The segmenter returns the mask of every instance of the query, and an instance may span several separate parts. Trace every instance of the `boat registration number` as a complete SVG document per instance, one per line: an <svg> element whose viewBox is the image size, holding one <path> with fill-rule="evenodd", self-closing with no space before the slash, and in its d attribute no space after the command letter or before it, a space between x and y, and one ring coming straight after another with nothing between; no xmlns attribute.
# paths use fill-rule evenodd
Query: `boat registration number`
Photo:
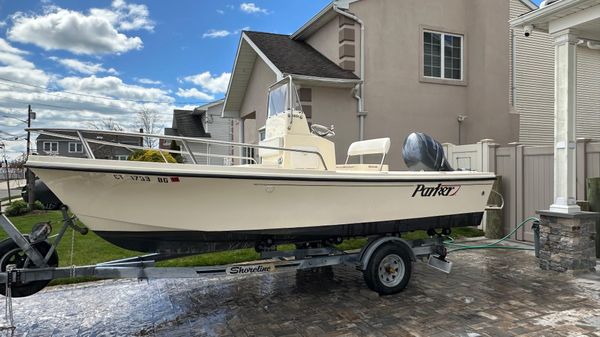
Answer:
<svg viewBox="0 0 600 337"><path fill-rule="evenodd" d="M260 273L273 272L275 271L275 264L260 264L258 265L244 265L230 266L226 268L226 275L240 275Z"/></svg>
<svg viewBox="0 0 600 337"><path fill-rule="evenodd" d="M137 175L117 174L113 174L113 178L116 180L130 181L141 182L149 182L168 183L172 183L179 182L179 177L164 177L158 176L158 177L142 175Z"/></svg>

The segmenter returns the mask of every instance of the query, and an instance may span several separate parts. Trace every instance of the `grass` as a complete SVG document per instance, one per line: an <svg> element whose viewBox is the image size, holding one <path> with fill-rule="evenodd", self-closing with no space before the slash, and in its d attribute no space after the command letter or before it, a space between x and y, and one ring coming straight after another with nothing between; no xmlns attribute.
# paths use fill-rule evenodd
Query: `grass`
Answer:
<svg viewBox="0 0 600 337"><path fill-rule="evenodd" d="M73 256L72 265L89 265L112 260L140 255L141 253L120 248L105 241L91 231L86 235L82 235L76 232L74 234ZM219 265L256 260L260 255L250 248L191 256L160 262L156 265L167 267L183 267L205 265ZM22 233L30 233L32 228L36 223L50 221L53 227L53 234L57 233L62 224L62 214L58 211L37 211L31 214L9 218ZM59 257L59 266L71 266L71 251L72 229L68 229L57 250ZM462 228L454 228L452 234L454 238L482 236L484 232L476 228L464 227ZM337 247L343 250L357 249L365 245L366 239L362 238L346 240ZM402 234L403 238L410 240L427 238L427 234L423 230ZM50 284L60 284L73 283L91 280L91 278L68 279L55 280ZM294 245L282 245L277 249L282 250L292 249ZM7 234L0 230L0 240L7 238ZM77 225L83 225L80 221Z"/></svg>

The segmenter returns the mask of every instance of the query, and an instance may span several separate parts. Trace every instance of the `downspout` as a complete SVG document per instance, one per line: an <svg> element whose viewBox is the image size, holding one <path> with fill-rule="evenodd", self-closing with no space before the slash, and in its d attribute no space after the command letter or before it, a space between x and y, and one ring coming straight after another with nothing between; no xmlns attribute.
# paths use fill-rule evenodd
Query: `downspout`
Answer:
<svg viewBox="0 0 600 337"><path fill-rule="evenodd" d="M359 141L364 140L364 120L366 116L366 112L364 110L364 99L363 95L365 54L364 52L365 48L364 41L364 25L363 21L356 16L344 11L339 9L336 3L334 3L332 8L336 12L343 16L347 17L356 22L360 25L360 74L359 76L361 81L355 86L354 91L354 97L357 101L357 115L359 119ZM362 155L361 157L361 164L362 162Z"/></svg>
<svg viewBox="0 0 600 337"><path fill-rule="evenodd" d="M514 29L511 29L511 85L511 101L512 109L516 112L516 37Z"/></svg>

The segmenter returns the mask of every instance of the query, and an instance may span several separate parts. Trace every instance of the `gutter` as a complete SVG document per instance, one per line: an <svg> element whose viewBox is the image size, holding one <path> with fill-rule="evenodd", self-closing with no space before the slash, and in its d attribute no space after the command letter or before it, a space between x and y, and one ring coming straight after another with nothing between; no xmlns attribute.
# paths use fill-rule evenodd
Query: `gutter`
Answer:
<svg viewBox="0 0 600 337"><path fill-rule="evenodd" d="M359 77L361 82L356 85L354 91L354 98L357 99L357 115L359 119L359 141L364 140L364 120L367 114L364 110L364 99L363 95L364 91L364 72L365 56L364 49L365 51L364 36L364 22L356 16L344 11L339 9L337 3L334 3L332 8L336 12L343 16L347 17L356 22L360 25L360 73ZM361 164L362 162L362 155L361 157Z"/></svg>

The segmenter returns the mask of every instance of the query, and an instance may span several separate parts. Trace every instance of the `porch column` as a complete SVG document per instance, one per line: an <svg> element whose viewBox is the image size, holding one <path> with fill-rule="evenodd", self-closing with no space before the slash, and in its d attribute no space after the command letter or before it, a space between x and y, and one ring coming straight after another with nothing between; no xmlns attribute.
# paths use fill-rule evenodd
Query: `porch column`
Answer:
<svg viewBox="0 0 600 337"><path fill-rule="evenodd" d="M580 211L580 207L576 203L576 140L575 136L576 124L576 48L577 38L572 31L566 30L552 34L555 45L555 98L554 155L554 202L550 207L550 211L562 213L575 213Z"/></svg>

